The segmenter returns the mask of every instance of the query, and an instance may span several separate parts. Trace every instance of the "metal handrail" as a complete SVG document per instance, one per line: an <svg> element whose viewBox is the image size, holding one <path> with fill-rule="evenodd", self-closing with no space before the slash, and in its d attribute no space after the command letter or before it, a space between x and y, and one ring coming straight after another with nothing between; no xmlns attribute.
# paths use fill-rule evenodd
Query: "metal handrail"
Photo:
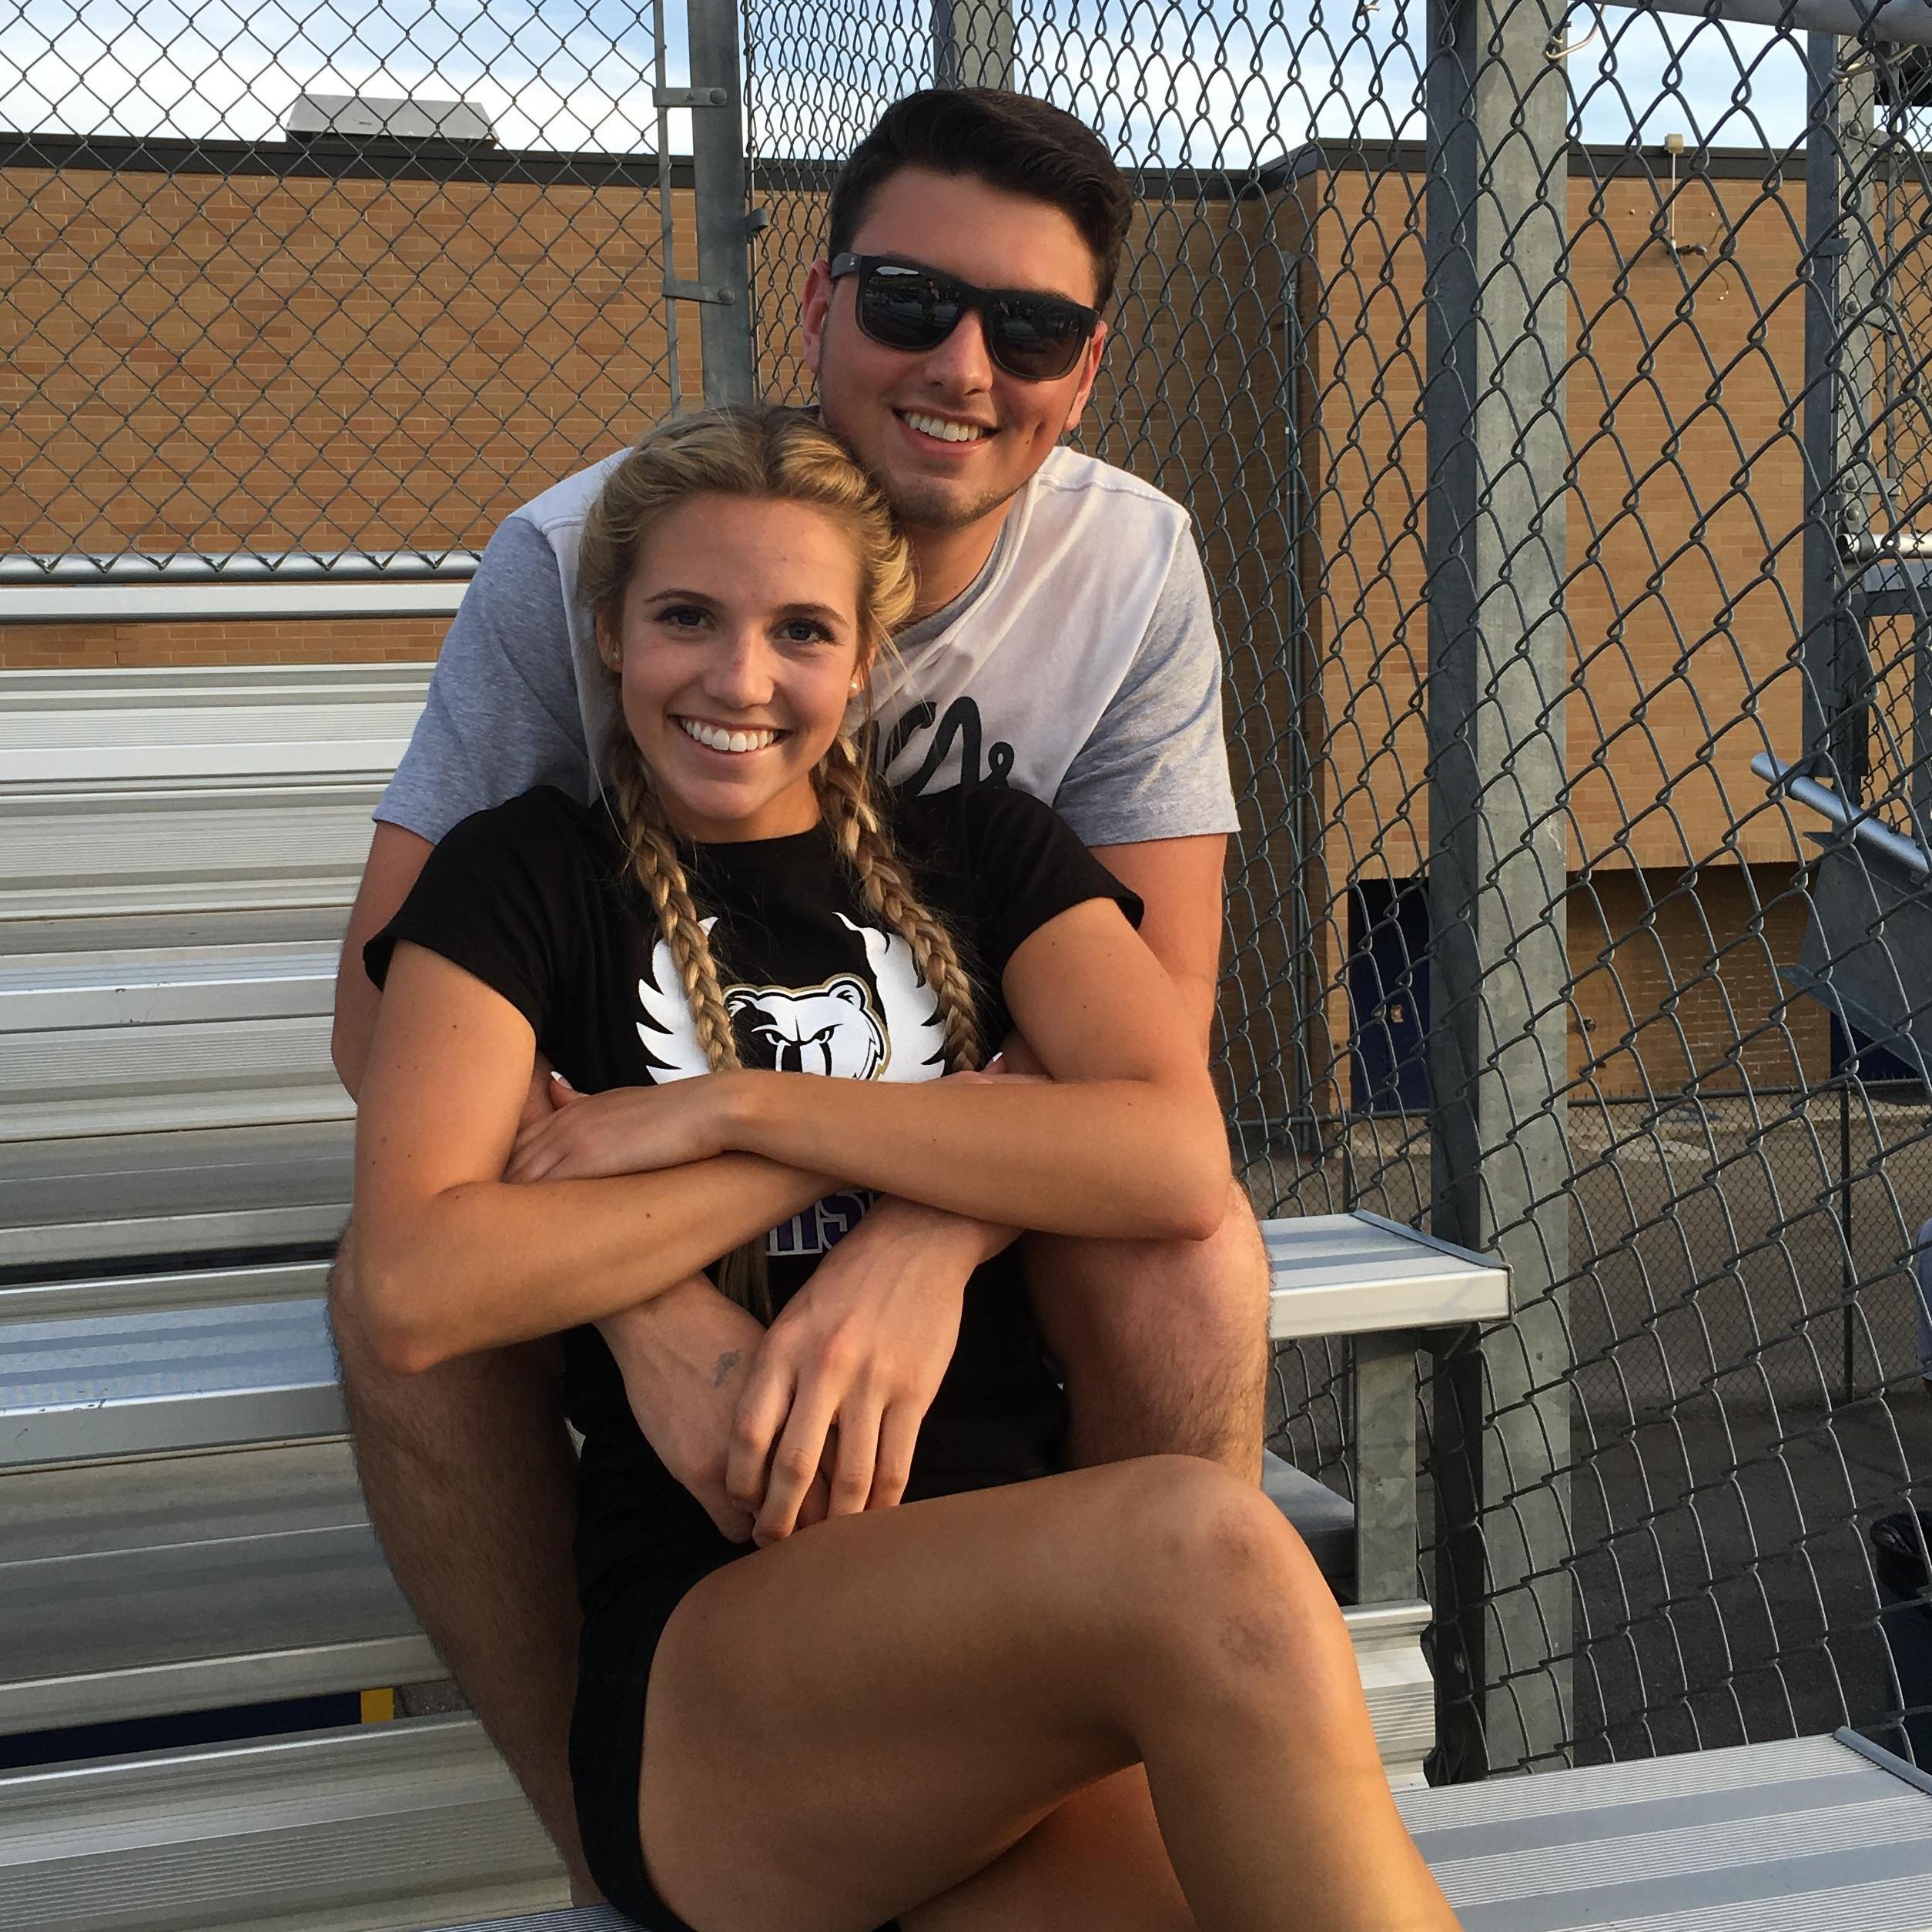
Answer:
<svg viewBox="0 0 1932 1932"><path fill-rule="evenodd" d="M1904 867L1921 879L1932 879L1932 853L1803 773L1799 765L1762 752L1752 759L1751 771L1796 801L1816 812L1867 850Z"/></svg>

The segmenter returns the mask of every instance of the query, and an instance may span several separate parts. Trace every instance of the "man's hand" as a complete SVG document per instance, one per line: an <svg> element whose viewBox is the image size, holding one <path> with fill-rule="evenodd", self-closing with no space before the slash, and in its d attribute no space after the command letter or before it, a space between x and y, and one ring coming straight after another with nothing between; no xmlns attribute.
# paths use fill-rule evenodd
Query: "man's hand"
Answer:
<svg viewBox="0 0 1932 1932"><path fill-rule="evenodd" d="M703 1276L696 1276L643 1304L597 1324L622 1371L632 1411L645 1438L678 1481L698 1500L727 1539L744 1543L752 1534L752 1512L734 1503L725 1487L730 1433L748 1373L768 1338L758 1321L718 1291ZM826 1486L822 1479L809 1486L799 1514L801 1525L818 1522L827 1512Z"/></svg>
<svg viewBox="0 0 1932 1932"><path fill-rule="evenodd" d="M901 1201L882 1200L829 1254L772 1326L752 1366L732 1432L726 1487L733 1505L755 1517L754 1539L765 1545L811 1521L808 1504L829 1468L831 1515L896 1505L907 1482L919 1430L956 1348L966 1284L973 1269L1010 1243L1013 1233Z"/></svg>

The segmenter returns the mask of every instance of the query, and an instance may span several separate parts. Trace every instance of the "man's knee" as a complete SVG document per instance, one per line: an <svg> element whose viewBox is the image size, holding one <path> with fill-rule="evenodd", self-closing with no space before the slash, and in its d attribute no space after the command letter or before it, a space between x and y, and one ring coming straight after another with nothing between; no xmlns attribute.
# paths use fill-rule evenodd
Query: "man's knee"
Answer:
<svg viewBox="0 0 1932 1932"><path fill-rule="evenodd" d="M1187 1358L1257 1359L1265 1349L1270 1274L1268 1261L1255 1216L1244 1190L1233 1186L1221 1227L1206 1241L1120 1242L1061 1241L1037 1244L1028 1251L1028 1269L1043 1317L1053 1308L1052 1326L1063 1336L1080 1338L1103 1348L1174 1350Z"/></svg>
<svg viewBox="0 0 1932 1932"><path fill-rule="evenodd" d="M552 1338L487 1351L415 1374L400 1374L382 1361L362 1321L357 1291L352 1229L346 1230L329 1275L326 1305L351 1435L367 1482L376 1459L438 1458L472 1462L479 1445L526 1438L525 1448L534 1451L534 1435L561 1438L561 1350Z"/></svg>
<svg viewBox="0 0 1932 1932"><path fill-rule="evenodd" d="M1267 1361L1267 1259L1246 1197L1233 1193L1222 1229L1205 1242L1036 1241L1027 1254L1035 1307L1044 1337L1065 1373L1073 1412L1070 1455L1087 1464L1169 1452L1220 1462L1246 1480L1259 1481Z"/></svg>

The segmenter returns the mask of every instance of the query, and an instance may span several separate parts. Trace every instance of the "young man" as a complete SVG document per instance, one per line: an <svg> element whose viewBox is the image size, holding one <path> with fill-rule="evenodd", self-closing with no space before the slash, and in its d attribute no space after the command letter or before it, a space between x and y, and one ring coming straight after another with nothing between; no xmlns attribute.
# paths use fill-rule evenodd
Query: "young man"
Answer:
<svg viewBox="0 0 1932 1932"><path fill-rule="evenodd" d="M1132 198L1098 138L1070 116L1023 97L971 91L920 93L896 104L851 158L833 193L829 249L803 290L802 338L824 417L879 479L912 544L922 594L896 671L875 695L886 769L912 788L1010 782L1050 800L1147 907L1143 934L1190 1003L1206 1050L1219 965L1225 838L1236 822L1221 734L1219 656L1204 578L1184 511L1134 477L1059 447L1090 399ZM359 1461L376 1526L420 1615L578 1873L564 1746L576 1628L570 1589L571 1455L544 1352L511 1349L403 1379L383 1371L362 1333L347 1244L331 1296ZM493 539L441 652L422 723L383 802L339 977L335 1057L351 1092L359 1086L377 998L360 968L361 945L400 905L435 841L467 814L545 782L589 798L606 726L588 618L575 607L575 544L608 463L567 480L511 517ZM1066 1374L1076 1462L1184 1452L1259 1471L1267 1267L1246 1202L1234 1197L1221 1234L1199 1245L1028 1242L1041 1324ZM701 1287L658 1297L632 1318L626 1371L638 1409L663 1417L652 1445L729 1534L746 1535L761 1498L730 1438L744 1391L783 1370L797 1378L912 1281L960 1281L1011 1235L895 1201L880 1201L829 1257L782 1324L749 1345L728 1303ZM869 1493L817 1494L799 1520L896 1500L903 1472L881 1467Z"/></svg>

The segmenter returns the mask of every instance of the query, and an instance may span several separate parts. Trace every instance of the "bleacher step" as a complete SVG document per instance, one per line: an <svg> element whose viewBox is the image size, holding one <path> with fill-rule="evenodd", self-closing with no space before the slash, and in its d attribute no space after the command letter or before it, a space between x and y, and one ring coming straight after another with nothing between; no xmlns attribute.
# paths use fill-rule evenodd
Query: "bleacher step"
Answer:
<svg viewBox="0 0 1932 1932"><path fill-rule="evenodd" d="M249 1743L51 1767L0 1777L0 1932L410 1932L551 1910L568 1902L561 1863L508 1772L471 1718L419 1719Z"/></svg>
<svg viewBox="0 0 1932 1932"><path fill-rule="evenodd" d="M345 1428L340 1391L323 1304L318 1301L276 1301L231 1307L204 1307L66 1321L15 1321L0 1324L0 1468L107 1459L167 1452L332 1436Z"/></svg>
<svg viewBox="0 0 1932 1932"><path fill-rule="evenodd" d="M353 1160L353 1123L347 1118L273 1125L0 1143L0 1270L50 1275L57 1269L122 1266L142 1258L333 1245L348 1217Z"/></svg>
<svg viewBox="0 0 1932 1932"><path fill-rule="evenodd" d="M336 1441L0 1475L0 1735L440 1679L444 1670L389 1573L367 1517L347 1443Z"/></svg>

